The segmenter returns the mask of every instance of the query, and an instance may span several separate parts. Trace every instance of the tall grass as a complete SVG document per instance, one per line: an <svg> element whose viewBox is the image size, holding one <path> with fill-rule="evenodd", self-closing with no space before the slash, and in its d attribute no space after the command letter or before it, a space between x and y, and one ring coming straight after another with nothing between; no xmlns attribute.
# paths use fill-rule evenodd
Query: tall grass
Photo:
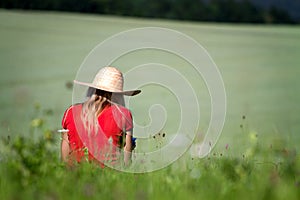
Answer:
<svg viewBox="0 0 300 200"><path fill-rule="evenodd" d="M250 149L245 149L245 153L239 156L232 156L231 147L227 144L221 152L214 151L207 157L203 159L194 158L188 153L171 165L161 170L152 173L138 174L122 173L107 167L103 169L90 163L83 163L70 168L61 163L59 156L60 135L47 127L47 111L32 120L28 135L35 135L35 137L16 136L12 138L8 135L1 137L0 162L0 193L1 199L93 199L212 199L300 199L300 157L296 150L287 148L283 141L279 140L270 146L265 146L254 132L241 133L241 137L248 137Z"/></svg>

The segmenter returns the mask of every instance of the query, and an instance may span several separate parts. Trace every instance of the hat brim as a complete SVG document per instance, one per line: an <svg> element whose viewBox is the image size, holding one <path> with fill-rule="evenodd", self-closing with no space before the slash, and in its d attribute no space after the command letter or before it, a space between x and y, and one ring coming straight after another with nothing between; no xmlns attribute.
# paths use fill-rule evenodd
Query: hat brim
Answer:
<svg viewBox="0 0 300 200"><path fill-rule="evenodd" d="M128 96L134 96L140 93L142 91L140 90L136 90L120 91L113 91L107 88L100 87L95 85L91 83L82 82L75 80L74 81L75 85L76 84L90 87L102 90L109 92L115 93L118 94L122 94Z"/></svg>

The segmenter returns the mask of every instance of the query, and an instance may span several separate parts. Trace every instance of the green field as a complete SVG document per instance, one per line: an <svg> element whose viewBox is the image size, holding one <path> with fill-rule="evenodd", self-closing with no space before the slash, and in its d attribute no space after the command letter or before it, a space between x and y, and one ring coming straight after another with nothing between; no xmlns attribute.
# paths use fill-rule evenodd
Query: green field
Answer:
<svg viewBox="0 0 300 200"><path fill-rule="evenodd" d="M151 20L65 13L9 11L0 10L0 77L1 99L0 129L2 137L19 138L15 136L36 137L40 133L59 129L62 115L65 109L72 104L72 91L66 87L66 83L75 79L76 73L85 57L95 46L110 36L129 29L150 26L163 27L177 30L193 38L205 47L217 65L222 75L227 95L227 113L225 125L221 136L209 159L194 160L186 164L184 159L165 169L151 174L137 175L117 173L108 169L103 171L87 166L74 170L74 173L66 172L61 165L55 167L56 162L41 167L38 172L25 170L16 163L25 158L14 155L10 170L5 171L5 167L1 166L1 172L9 181L5 182L1 176L0 185L0 199L4 199L35 198L42 199L85 198L115 199L125 197L130 199L179 198L202 198L213 199L217 198L274 199L300 199L299 177L300 105L299 79L300 69L300 26L241 25ZM149 54L155 62L165 63L180 69L181 61L155 52L141 51L113 63L125 71L131 67L149 61ZM203 81L195 80L192 71L184 70L191 81L197 85L199 91L198 97L201 101L202 118L198 131L205 132L209 122L210 100ZM144 113L138 108L145 104L152 104L148 97L153 96L154 89L145 87L143 95L132 99L134 119L141 124L149 122L148 113ZM41 157L47 163L58 157L59 136L52 133L55 141L52 145L52 159ZM33 130L30 124L34 118L41 118L46 121L42 129ZM165 129L169 131L177 124L176 117L172 118L172 104L168 112L171 118ZM80 188L77 195L68 184L72 184L77 180L81 180L73 186ZM22 143L18 148L22 150L33 144L29 141ZM201 171L201 176L193 178L193 167ZM48 153L41 144L41 154ZM158 95L152 100L158 104L159 99ZM21 175L13 171L14 167L20 171ZM227 143L230 150L224 149ZM254 155L248 157L250 150ZM118 192L111 192L114 187ZM257 134L258 138L250 138Z"/></svg>

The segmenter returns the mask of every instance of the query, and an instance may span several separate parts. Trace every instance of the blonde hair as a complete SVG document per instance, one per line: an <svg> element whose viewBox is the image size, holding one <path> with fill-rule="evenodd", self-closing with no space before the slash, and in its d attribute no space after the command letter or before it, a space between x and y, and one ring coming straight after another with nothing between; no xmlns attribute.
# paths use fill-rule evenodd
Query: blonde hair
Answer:
<svg viewBox="0 0 300 200"><path fill-rule="evenodd" d="M84 102L82 107L81 118L83 122L84 127L88 134L90 136L93 131L96 135L98 133L99 127L98 118L104 108L112 103L115 104L121 104L119 105L125 106L124 97L123 95L109 92L106 91L93 88L89 87L87 94L88 99Z"/></svg>

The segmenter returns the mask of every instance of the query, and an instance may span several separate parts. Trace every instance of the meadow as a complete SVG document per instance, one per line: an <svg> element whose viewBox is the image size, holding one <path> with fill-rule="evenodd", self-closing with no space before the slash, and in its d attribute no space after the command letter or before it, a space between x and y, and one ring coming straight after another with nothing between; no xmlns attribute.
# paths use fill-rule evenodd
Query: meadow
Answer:
<svg viewBox="0 0 300 200"><path fill-rule="evenodd" d="M0 10L0 68L1 107L0 122L1 143L0 154L0 199L80 199L84 198L99 199L202 199L300 199L300 158L299 154L300 108L299 78L300 70L300 26L242 25L186 22L159 20L49 12L29 12ZM163 27L177 30L188 35L204 46L217 65L223 78L227 96L227 112L225 124L221 137L211 153L204 159L191 158L189 151L180 159L166 168L152 173L138 174L121 173L108 168L102 169L89 164L83 164L72 169L66 168L59 160L60 135L55 131L61 128L60 122L64 111L72 102L72 90L70 85L86 55L98 44L107 38L122 31L147 26ZM151 61L167 64L179 70L185 64L171 56L166 56L160 52L140 51L116 61L113 65L120 66L125 71L136 65ZM131 100L134 118L139 124L149 123L148 113L143 110L160 100L158 88L144 87L142 95ZM198 99L201 99L201 122L197 131L203 132L207 130L210 117L210 100L204 82L193 77L193 71L183 70L196 87ZM177 123L172 111L176 105L167 105L169 120L164 131L171 132Z"/></svg>

